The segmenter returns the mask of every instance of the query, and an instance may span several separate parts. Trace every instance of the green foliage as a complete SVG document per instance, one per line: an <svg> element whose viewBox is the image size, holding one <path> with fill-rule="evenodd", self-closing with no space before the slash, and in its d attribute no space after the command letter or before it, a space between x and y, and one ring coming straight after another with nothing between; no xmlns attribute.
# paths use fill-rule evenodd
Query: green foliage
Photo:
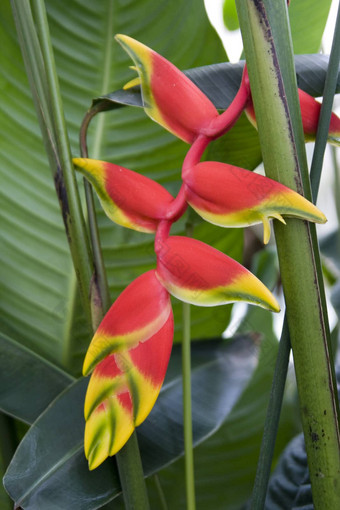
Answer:
<svg viewBox="0 0 340 510"><path fill-rule="evenodd" d="M2 55L0 77L0 160L1 190L0 311L0 410L29 424L38 419L21 444L6 476L6 486L17 501L27 492L22 508L33 509L51 504L65 509L71 504L82 509L98 508L120 491L115 466L109 461L99 470L89 474L83 454L83 420L82 409L86 380L70 385L80 370L92 331L82 310L80 296L59 209L15 31L9 0L0 2L0 43ZM113 39L115 32L127 33L152 47L182 69L208 66L193 70L191 75L220 109L227 107L236 91L241 74L241 66L209 66L226 59L221 44L207 20L201 0L175 2L144 0L127 5L116 1L46 1L72 154L78 156L78 133L82 119L92 100L116 90L133 77L129 60ZM249 307L238 331L261 341L260 360L253 375L253 342L240 340L238 344L198 343L193 347L194 439L199 445L195 451L198 508L237 509L251 494L277 346L272 323L267 312ZM140 108L124 107L98 115L91 124L89 134L89 156L121 164L161 182L173 195L178 191L181 163L188 147L148 119ZM140 441L147 474L158 472L170 508L185 508L182 460L173 461L183 455L180 407L178 403L180 387L178 350L175 348L165 386L152 416L140 429ZM153 237L117 227L106 218L96 202L100 233L112 300L138 275L154 266ZM262 161L257 133L243 115L232 131L210 145L205 157L253 169ZM295 53L318 53L330 1L303 0L292 4L289 11ZM191 211L172 231L183 234L187 220L194 226L193 235L241 261L243 232L237 229L225 230L206 224ZM202 309L192 307L192 338L197 339L219 337L227 326L231 311L231 306ZM327 60L316 55L297 58L298 84L313 95L321 95ZM275 459L296 431L294 398L285 399ZM277 279L275 255L265 252L258 258L258 273L272 287ZM334 234L325 241L326 262L339 263L339 247ZM182 337L181 303L174 302L177 341ZM238 26L231 13L235 2L226 0L224 8L232 28ZM159 508L159 495L150 481L149 486L152 508ZM6 438L7 430L17 431L17 424L0 422L1 437ZM337 283L331 296L339 314L339 287ZM0 509L11 508L6 495L0 491ZM48 452L47 456L37 455L38 469L28 454L33 451ZM8 460L0 449L0 470L4 471ZM174 437L171 426L174 415L177 428ZM330 264L336 282L339 270ZM242 360L246 368L242 371L236 363ZM65 388L65 393L53 400Z"/></svg>

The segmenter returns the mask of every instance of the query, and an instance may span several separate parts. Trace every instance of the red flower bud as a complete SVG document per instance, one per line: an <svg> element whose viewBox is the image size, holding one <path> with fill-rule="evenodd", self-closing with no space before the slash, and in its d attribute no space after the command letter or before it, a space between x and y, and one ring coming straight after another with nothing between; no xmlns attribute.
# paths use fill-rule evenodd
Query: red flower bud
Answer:
<svg viewBox="0 0 340 510"><path fill-rule="evenodd" d="M143 44L125 35L117 35L116 39L133 59L140 78L128 83L125 88L140 83L145 111L150 117L176 136L191 144L197 136L218 114L217 110L204 93L188 78L182 72L166 59Z"/></svg>
<svg viewBox="0 0 340 510"><path fill-rule="evenodd" d="M202 306L215 306L237 301L243 301L263 307L273 311L279 311L279 305L268 289L251 273L240 264L221 252L197 240L185 237L171 236L161 244L157 254L157 277L170 293L182 301Z"/></svg>
<svg viewBox="0 0 340 510"><path fill-rule="evenodd" d="M234 166L217 162L203 162L183 171L183 180L186 186L185 191L187 201L195 210L198 214L211 223L225 227L243 227L262 222L264 226L264 243L268 243L270 236L269 218L275 218L284 223L282 215L291 216L310 221L324 223L327 219L314 205L299 194L283 185L273 180L250 171Z"/></svg>
<svg viewBox="0 0 340 510"><path fill-rule="evenodd" d="M97 193L104 211L111 220L118 224L138 231L150 233L154 232L157 228L159 221L163 219L167 211L169 206L174 200L170 193L158 183L138 173L117 165L101 161L83 158L74 158L73 162L76 167L93 185Z"/></svg>

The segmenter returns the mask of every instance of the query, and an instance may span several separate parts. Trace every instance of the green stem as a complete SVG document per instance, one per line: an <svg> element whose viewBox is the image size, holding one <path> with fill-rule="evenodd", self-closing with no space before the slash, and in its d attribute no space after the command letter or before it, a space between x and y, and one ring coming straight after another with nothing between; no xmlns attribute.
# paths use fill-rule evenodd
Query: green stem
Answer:
<svg viewBox="0 0 340 510"><path fill-rule="evenodd" d="M191 357L190 308L190 304L184 302L182 306L183 314L183 328L182 351L182 364L183 386L183 411L184 433L185 465L185 478L186 488L187 510L195 510L195 497L194 474L193 442L192 425L191 385Z"/></svg>
<svg viewBox="0 0 340 510"><path fill-rule="evenodd" d="M109 309L111 302L108 282L101 246L98 226L95 209L93 190L91 185L84 177L84 186L85 194L91 245L94 261L95 275L98 292L98 299L93 299L97 296L92 295L92 321L93 329L96 330L100 323L103 317L103 313ZM88 158L87 136L87 131L89 123L93 116L93 108L85 117L80 130L80 149L81 157Z"/></svg>
<svg viewBox="0 0 340 510"><path fill-rule="evenodd" d="M89 321L91 316L88 296L90 289L93 268L89 246L71 159L70 147L66 129L60 93L44 4L42 0L32 0L36 21L36 27L33 20L32 12L28 0L11 0L13 12L21 48L31 88L46 149L53 175L72 257L78 280L84 309Z"/></svg>
<svg viewBox="0 0 340 510"><path fill-rule="evenodd" d="M288 368L291 347L288 326L286 316L285 318L280 341L277 359L274 372L273 380L267 412L264 428L260 452L251 503L251 510L262 510L264 507L274 451L280 416Z"/></svg>
<svg viewBox="0 0 340 510"><path fill-rule="evenodd" d="M266 496L280 416L288 367L291 346L286 314L284 322L273 380L264 429L252 498L252 510L259 510L263 508ZM337 20L336 37L333 42L329 66L325 82L324 95L325 99L322 105L311 168L310 177L314 204L317 199L319 189L324 153L326 146L333 101L337 80L340 54L339 23L339 7ZM337 166L334 148L332 152L337 185L338 183ZM340 209L337 204L338 218ZM336 184L334 189L340 189ZM334 345L332 346L335 353Z"/></svg>
<svg viewBox="0 0 340 510"><path fill-rule="evenodd" d="M149 510L149 506L145 483L144 479L143 470L137 439L136 433L134 432L129 440L121 450L116 455L117 462L120 480L122 488L124 501L126 509L131 510Z"/></svg>
<svg viewBox="0 0 340 510"><path fill-rule="evenodd" d="M158 474L155 474L153 477L154 482L156 487L157 492L159 496L160 504L160 510L168 510L168 506L166 500L161 484Z"/></svg>
<svg viewBox="0 0 340 510"><path fill-rule="evenodd" d="M313 196L316 202L317 193L321 176L324 154L327 142L329 127L332 111L333 100L336 88L339 69L340 55L340 6L339 4L334 35L325 82L323 97L318 126L311 167L310 174Z"/></svg>
<svg viewBox="0 0 340 510"><path fill-rule="evenodd" d="M329 330L319 253L314 225L292 219L287 221L287 227L274 225L287 310L287 315L293 353L304 433L315 508L324 510L340 508L340 442L338 422L338 406L333 364L329 338ZM291 41L288 25L286 7L284 0L273 2L267 0L237 0L237 6L247 62L265 169L268 176L300 192L304 190L309 199L311 195L304 146L301 120L296 116L299 108Z"/></svg>

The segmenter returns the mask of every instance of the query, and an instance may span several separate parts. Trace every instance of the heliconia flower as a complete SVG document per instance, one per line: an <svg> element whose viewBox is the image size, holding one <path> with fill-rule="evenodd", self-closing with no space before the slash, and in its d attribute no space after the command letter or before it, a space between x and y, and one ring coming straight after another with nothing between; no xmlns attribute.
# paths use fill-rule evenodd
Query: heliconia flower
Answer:
<svg viewBox="0 0 340 510"><path fill-rule="evenodd" d="M303 128L306 142L314 141L315 140L321 107L321 103L305 92L300 89L298 90ZM332 113L330 123L328 135L328 142L338 146L340 145L340 118L334 113ZM252 102L250 101L245 111L248 118L256 129L257 125L254 108Z"/></svg>
<svg viewBox="0 0 340 510"><path fill-rule="evenodd" d="M216 162L201 162L194 166L185 169L183 173L183 180L185 184L185 192L187 201L200 216L211 223L225 227L243 227L262 222L264 227L264 243L268 243L270 236L270 228L269 219L274 217L285 224L282 214L318 223L327 222L326 218L320 210L301 195L274 180L244 169L227 164Z"/></svg>
<svg viewBox="0 0 340 510"><path fill-rule="evenodd" d="M214 306L239 301L244 301L276 312L280 310L278 303L269 290L256 277L240 264L221 252L200 241L191 238L175 236L170 236L163 242L157 253L157 277L170 293L182 301L201 306Z"/></svg>
<svg viewBox="0 0 340 510"><path fill-rule="evenodd" d="M73 162L76 167L91 183L95 189L105 212L111 220L120 225L142 232L153 233L157 228L159 221L164 218L169 205L174 199L166 189L156 182L148 178L143 175L120 166L102 161L84 158L74 158Z"/></svg>
<svg viewBox="0 0 340 510"><path fill-rule="evenodd" d="M219 114L213 104L201 90L175 66L163 57L143 44L125 35L118 34L116 39L131 57L134 62L140 78L128 82L126 88L140 83L145 112L154 120L176 136L191 144L197 136Z"/></svg>
<svg viewBox="0 0 340 510"><path fill-rule="evenodd" d="M83 371L85 376L93 370L86 394L84 414L86 422L84 445L90 469L94 469L106 459L119 451L129 438L135 427L141 424L149 414L157 398L163 382L171 352L174 326L169 294L155 275L155 270L151 270L138 278L125 289L105 316L92 340L85 359Z"/></svg>

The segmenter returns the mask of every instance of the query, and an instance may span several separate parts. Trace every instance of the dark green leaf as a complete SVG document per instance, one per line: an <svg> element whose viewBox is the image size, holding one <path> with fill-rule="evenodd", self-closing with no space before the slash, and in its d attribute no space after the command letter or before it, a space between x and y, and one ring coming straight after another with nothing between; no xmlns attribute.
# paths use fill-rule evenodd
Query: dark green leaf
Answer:
<svg viewBox="0 0 340 510"><path fill-rule="evenodd" d="M28 423L32 423L45 409L58 394L74 381L72 377L23 346L4 335L0 334L0 410L5 413L17 418Z"/></svg>
<svg viewBox="0 0 340 510"><path fill-rule="evenodd" d="M274 473L271 478L268 490L265 507L266 510L291 510L300 508L306 510L312 510L314 505L302 506L296 506L295 503L299 491L301 490L301 497L303 490L303 484L308 484L307 456L306 454L303 435L301 434L292 440L285 450ZM309 488L305 493L309 493L309 500L311 495L310 481Z"/></svg>
<svg viewBox="0 0 340 510"><path fill-rule="evenodd" d="M246 389L224 424L213 436L196 448L194 452L196 501L198 510L212 509L217 510L239 510L251 494L253 486L263 430L266 409L268 402L278 344L273 334L264 338L261 343L261 347L259 364ZM185 494L183 480L185 475L183 458L158 473L159 480L163 489L169 509L186 509ZM297 432L295 418L297 411L294 400L287 399L283 407L282 411L275 455L275 461L287 443ZM152 510L159 510L159 498L151 479L148 483L148 489ZM266 317L261 316L263 323Z"/></svg>
<svg viewBox="0 0 340 510"><path fill-rule="evenodd" d="M83 451L83 403L88 379L82 379L66 390L41 416L31 428L20 445L5 476L5 487L17 504L28 510L35 510L39 508L69 508L75 503L78 510L89 510L98 508L117 494L120 490L114 463L111 458L98 469L89 473ZM252 340L246 337L241 337L233 342L214 341L194 343L192 353L193 365L192 378L194 443L198 444L214 433L227 418L249 380L257 363L257 350ZM144 472L148 476L183 455L182 394L180 350L175 347L171 360L166 380L154 409L143 425L138 428L138 437L143 460ZM38 456L36 452L45 452Z"/></svg>

